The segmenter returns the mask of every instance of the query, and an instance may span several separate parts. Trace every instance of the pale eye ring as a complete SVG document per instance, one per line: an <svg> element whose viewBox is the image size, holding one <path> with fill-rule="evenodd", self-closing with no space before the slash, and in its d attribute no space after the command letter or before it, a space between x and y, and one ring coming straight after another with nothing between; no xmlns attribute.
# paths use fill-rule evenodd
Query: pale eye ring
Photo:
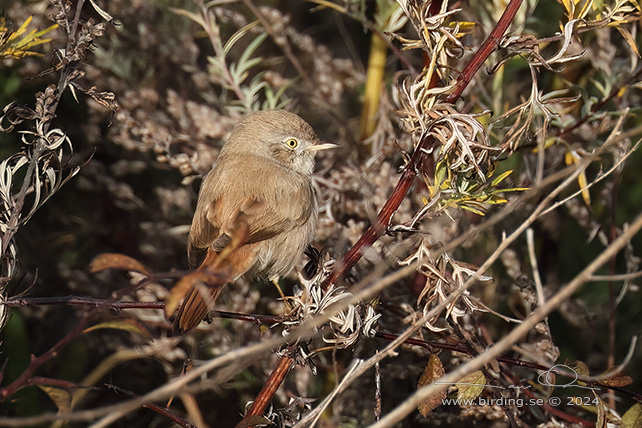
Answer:
<svg viewBox="0 0 642 428"><path fill-rule="evenodd" d="M292 149L294 149L299 146L299 141L295 138L293 137L291 137L284 140L284 144L288 147Z"/></svg>

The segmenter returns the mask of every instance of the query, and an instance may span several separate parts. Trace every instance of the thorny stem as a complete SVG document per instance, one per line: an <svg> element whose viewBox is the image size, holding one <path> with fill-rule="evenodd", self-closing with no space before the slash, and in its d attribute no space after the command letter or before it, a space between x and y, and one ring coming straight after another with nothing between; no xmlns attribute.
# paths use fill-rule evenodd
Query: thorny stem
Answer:
<svg viewBox="0 0 642 428"><path fill-rule="evenodd" d="M361 258L364 249L372 245L385 231L392 217L407 194L417 174L417 170L423 163L435 142L434 138L430 136L424 136L419 143L394 190L379 213L376 221L368 229L336 266L324 283L324 289L328 288L345 275L356 263ZM446 98L446 102L455 103L470 82L477 71L498 45L498 41L507 30L523 0L511 0L495 27L477 52L466 66L461 74L453 93Z"/></svg>
<svg viewBox="0 0 642 428"><path fill-rule="evenodd" d="M499 362L508 365L548 372L554 369L556 374L571 378L577 377L577 380L585 383L590 387L596 387L615 390L642 402L642 395L619 387L615 387L604 382L597 381L583 378L575 373L567 373L560 371L555 368L532 362L501 356L494 358ZM441 349L475 356L467 347L458 344L452 344L433 341L427 341L411 338L406 338L403 343L421 347L432 353L436 349ZM377 332L375 336L382 339L393 341L400 336L395 334ZM514 384L521 384L521 381ZM613 363L612 367L616 366Z"/></svg>
<svg viewBox="0 0 642 428"><path fill-rule="evenodd" d="M495 27L491 32L478 51L471 59L458 79L454 92L446 98L446 102L451 103L456 102L479 69L493 51L497 49L500 40L507 30L521 5L522 0L511 0Z"/></svg>
<svg viewBox="0 0 642 428"><path fill-rule="evenodd" d="M168 408L152 403L144 404L143 403L142 407L149 409L161 415L170 420L176 424L182 427L189 428L197 428L197 426L193 424L169 410ZM111 384L105 385L116 392L124 393L125 394L132 398L138 398L137 395L130 391Z"/></svg>
<svg viewBox="0 0 642 428"><path fill-rule="evenodd" d="M422 165L428 151L435 143L435 138L428 136L424 136L415 150L398 183L378 215L377 219L368 229L337 265L323 283L324 290L326 290L341 278L360 260L363 250L371 245L383 235L392 217L407 194L417 174L418 167ZM481 47L464 69L461 75L454 92L445 101L452 103L456 101L472 79L473 76L497 46L497 42L507 30L523 0L511 0L495 27ZM291 356L282 356L269 379L271 384L275 383L277 387L268 389L263 388L245 417L241 423L251 417L263 414L273 395L285 378L294 361ZM287 366L288 370L276 370ZM270 391L272 395L266 396Z"/></svg>
<svg viewBox="0 0 642 428"><path fill-rule="evenodd" d="M74 327L67 334L48 350L38 357L32 355L29 366L10 384L0 389L0 402L4 401L11 396L17 391L28 384L33 375L38 368L60 353L74 338L80 335L93 316L100 311L108 308L110 304L119 298L132 292L132 288L138 288L148 281L144 279L142 282L114 293L111 298L107 300L99 307L83 316Z"/></svg>
<svg viewBox="0 0 642 428"><path fill-rule="evenodd" d="M129 309L152 309L165 310L166 301L154 302L118 301L88 298L73 296L65 296L63 297L14 298L3 301L1 304L11 307L44 306L47 305L60 305L64 304L68 305L79 306L102 307L110 310L119 311ZM211 311L207 316L253 322L259 324L264 324L271 325L285 322L290 320L286 317L273 316L256 314L247 314L222 311Z"/></svg>

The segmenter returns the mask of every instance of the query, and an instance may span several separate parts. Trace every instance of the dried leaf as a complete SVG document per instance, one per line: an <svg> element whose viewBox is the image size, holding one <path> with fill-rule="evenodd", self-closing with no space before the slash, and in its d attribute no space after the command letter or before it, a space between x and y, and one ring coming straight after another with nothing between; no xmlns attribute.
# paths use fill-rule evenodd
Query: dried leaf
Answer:
<svg viewBox="0 0 642 428"><path fill-rule="evenodd" d="M486 384L486 379L484 375L481 371L476 371L466 376L457 382L458 389L457 398L462 401L467 400L473 400L479 396L482 392Z"/></svg>
<svg viewBox="0 0 642 428"><path fill-rule="evenodd" d="M424 386L432 383L443 376L445 372L443 365L437 355L431 353L429 360L419 381L417 387L418 389ZM446 398L446 392L445 390L428 397L418 406L418 411L424 418L433 410L442 404L442 400Z"/></svg>
<svg viewBox="0 0 642 428"><path fill-rule="evenodd" d="M135 320L119 320L115 321L110 321L98 324L95 325L84 330L83 333L91 332L92 331L102 329L114 329L127 331L127 332L139 334L147 338L151 338L152 334L139 322Z"/></svg>
<svg viewBox="0 0 642 428"><path fill-rule="evenodd" d="M642 428L642 403L636 403L623 414L621 421L621 428Z"/></svg>
<svg viewBox="0 0 642 428"><path fill-rule="evenodd" d="M602 384L615 387L624 387L629 385L633 383L633 379L629 376L624 375L626 376L617 376L612 378L606 379L601 381Z"/></svg>
<svg viewBox="0 0 642 428"><path fill-rule="evenodd" d="M590 376L590 371L587 365L583 361L579 360L576 361L568 364L579 376Z"/></svg>
<svg viewBox="0 0 642 428"><path fill-rule="evenodd" d="M41 390L47 394L57 407L60 412L67 412L71 411L72 407L72 393L66 389L41 385L37 385Z"/></svg>
<svg viewBox="0 0 642 428"><path fill-rule="evenodd" d="M90 0L90 2L96 12L104 19L110 23L114 24L114 20L112 16L107 12L103 9L98 6L94 0Z"/></svg>
<svg viewBox="0 0 642 428"><path fill-rule="evenodd" d="M609 411L604 404L597 394L593 391L593 393L598 400L597 409L597 417L595 425L595 428L606 428L608 421L607 415L609 414Z"/></svg>
<svg viewBox="0 0 642 428"><path fill-rule="evenodd" d="M108 269L115 269L138 272L149 276L147 269L138 261L126 255L115 253L104 253L94 258L90 264L89 270L93 273Z"/></svg>
<svg viewBox="0 0 642 428"><path fill-rule="evenodd" d="M600 375L605 377L605 379L601 381L602 384L615 387L624 387L633 383L633 379L629 376L623 375L619 375L615 373L611 374L609 373L614 372L621 367L613 367L608 369Z"/></svg>
<svg viewBox="0 0 642 428"><path fill-rule="evenodd" d="M256 426L260 427L265 426L272 425L271 421L265 417L260 415L254 415L247 418L238 423L235 428L247 428Z"/></svg>
<svg viewBox="0 0 642 428"><path fill-rule="evenodd" d="M619 26L615 28L620 32L620 33L623 37L629 46L635 53L638 57L640 57L640 53L637 47L636 41L635 40L629 31L625 28Z"/></svg>

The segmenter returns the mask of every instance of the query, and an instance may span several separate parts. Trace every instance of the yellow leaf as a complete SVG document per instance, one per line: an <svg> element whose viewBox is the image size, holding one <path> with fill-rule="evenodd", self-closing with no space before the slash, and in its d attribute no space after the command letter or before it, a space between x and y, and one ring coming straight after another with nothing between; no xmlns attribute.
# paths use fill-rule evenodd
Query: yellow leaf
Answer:
<svg viewBox="0 0 642 428"><path fill-rule="evenodd" d="M433 383L444 375L445 371L442 363L436 354L431 354L429 360L419 381L417 387L418 389L426 385ZM445 390L428 397L418 405L418 411L424 418L433 410L441 405L442 400L446 398L446 392Z"/></svg>
<svg viewBox="0 0 642 428"><path fill-rule="evenodd" d="M457 382L458 390L457 396L458 400L473 400L479 396L482 392L484 388L486 383L486 379L484 375L481 371L476 371L466 376Z"/></svg>
<svg viewBox="0 0 642 428"><path fill-rule="evenodd" d="M499 177L494 178L492 182L491 183L492 186L496 186L499 184L513 172L515 170L508 170L498 176Z"/></svg>
<svg viewBox="0 0 642 428"><path fill-rule="evenodd" d="M469 211L481 216L485 216L485 213L481 210L477 208L475 208L469 205L460 205L461 208Z"/></svg>
<svg viewBox="0 0 642 428"><path fill-rule="evenodd" d="M509 192L522 191L526 191L531 189L527 187L517 187L515 188L511 188L501 189L501 192Z"/></svg>
<svg viewBox="0 0 642 428"><path fill-rule="evenodd" d="M553 137L546 139L542 148L544 150L550 147L558 141L556 137ZM537 146L532 150L532 153L538 153L540 148L541 147Z"/></svg>
<svg viewBox="0 0 642 428"><path fill-rule="evenodd" d="M571 0L557 0L561 2L564 7L566 11L567 17L572 18L574 14L574 2Z"/></svg>
<svg viewBox="0 0 642 428"><path fill-rule="evenodd" d="M575 18L580 19L584 19L588 13L589 9L592 5L594 1L595 0L576 0L576 5L584 1L584 3L581 7L579 13L576 14Z"/></svg>
<svg viewBox="0 0 642 428"><path fill-rule="evenodd" d="M588 188L586 187L588 186L587 179L585 172L582 172L578 177L578 182L581 190L583 200L587 206L590 206L591 202L590 193Z"/></svg>
<svg viewBox="0 0 642 428"><path fill-rule="evenodd" d="M584 171L578 175L578 183L581 190L582 197L586 205L590 206L591 202L590 193L588 187L588 181ZM580 158L574 151L570 150L565 153L565 161L566 165L577 164L579 163Z"/></svg>
<svg viewBox="0 0 642 428"><path fill-rule="evenodd" d="M490 198L486 201L484 201L488 204L503 204L507 202L508 200L505 198L497 196Z"/></svg>
<svg viewBox="0 0 642 428"><path fill-rule="evenodd" d="M27 33L27 28L31 22L33 17L28 17L17 30L10 32L4 18L0 18L0 59L4 56L8 56L16 58L22 58L29 55L42 55L39 53L31 51L28 49L40 44L48 43L51 39L41 39L40 37L59 26L56 24L40 31L32 30Z"/></svg>

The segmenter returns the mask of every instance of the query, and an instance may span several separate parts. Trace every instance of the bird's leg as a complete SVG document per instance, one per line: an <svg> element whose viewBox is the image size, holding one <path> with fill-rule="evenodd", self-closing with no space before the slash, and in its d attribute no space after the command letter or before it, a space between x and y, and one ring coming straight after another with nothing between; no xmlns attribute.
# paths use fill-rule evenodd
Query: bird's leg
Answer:
<svg viewBox="0 0 642 428"><path fill-rule="evenodd" d="M284 304L284 313L287 314L292 310L288 297L286 297L281 288L278 281L278 277L273 277L269 279L276 288Z"/></svg>

